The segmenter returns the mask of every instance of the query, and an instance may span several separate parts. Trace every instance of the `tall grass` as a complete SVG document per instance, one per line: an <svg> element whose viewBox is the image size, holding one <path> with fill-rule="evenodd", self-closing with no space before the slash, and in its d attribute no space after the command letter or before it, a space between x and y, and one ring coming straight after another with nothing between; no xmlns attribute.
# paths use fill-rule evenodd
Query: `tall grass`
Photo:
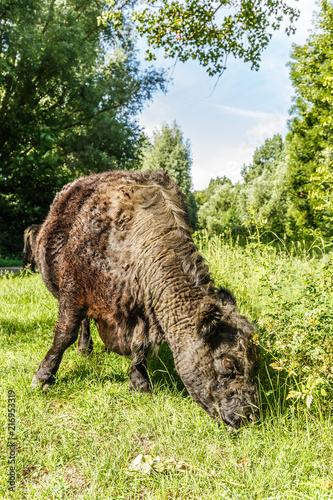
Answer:
<svg viewBox="0 0 333 500"><path fill-rule="evenodd" d="M150 361L149 370L154 386L153 395L132 393L128 388L129 359L105 351L94 329L95 350L89 357L79 356L75 345L66 351L58 373L57 383L47 394L31 390L30 383L34 372L50 345L57 314L57 303L47 291L38 274L24 273L0 277L1 393L1 447L3 451L0 472L0 497L20 499L124 499L128 500L193 499L333 499L333 453L332 418L327 383L328 373L319 375L326 380L315 391L309 408L305 397L286 397L305 381L308 374L296 373L304 354L294 351L297 362L293 375L289 373L288 360L292 358L291 348L273 347L296 329L293 313L301 323L302 315L317 321L318 336L329 338L331 330L319 321L325 305L329 305L327 277L331 271L329 260L311 259L300 254L288 255L275 249L250 245L242 249L219 238L203 237L198 243L209 264L216 284L231 287L237 297L240 310L258 324L258 341L263 352L259 378L262 417L257 424L229 433L223 426L219 427L188 396L174 368L170 351L163 346L158 357ZM16 469L17 473L16 492L8 492L7 409L7 391L13 389L16 395ZM161 472L151 468L149 474L131 468L132 461L141 454L160 458ZM313 292L313 285L322 291L322 299ZM313 361L317 367L323 367L324 359ZM286 352L283 366L277 354ZM309 292L314 294L313 305L308 298ZM317 316L307 315L315 307ZM287 329L286 317L293 325ZM278 310L281 300L285 311ZM325 389L327 396L321 395L320 389ZM326 324L331 320L327 312ZM308 325L311 339L313 331Z"/></svg>
<svg viewBox="0 0 333 500"><path fill-rule="evenodd" d="M217 284L229 287L235 292L241 311L252 319L258 326L259 343L262 349L262 359L266 368L262 367L262 377L269 383L267 366L271 366L270 375L275 381L275 385L283 382L287 391L285 399L301 400L306 405L332 409L333 371L333 253L327 253L324 244L314 252L314 246L307 248L302 244L288 249L284 246L262 245L256 242L243 247L237 246L230 239L227 243L219 236L209 236L204 233L198 241L198 246L209 263L214 278Z"/></svg>

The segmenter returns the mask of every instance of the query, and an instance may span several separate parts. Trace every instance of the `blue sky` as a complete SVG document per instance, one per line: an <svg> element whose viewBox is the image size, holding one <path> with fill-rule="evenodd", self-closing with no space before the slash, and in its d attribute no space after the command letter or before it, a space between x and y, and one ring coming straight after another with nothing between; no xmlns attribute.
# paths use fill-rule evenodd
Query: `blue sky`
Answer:
<svg viewBox="0 0 333 500"><path fill-rule="evenodd" d="M251 71L250 64L229 59L227 69L220 79L215 89L216 79L208 76L203 68L197 62L177 63L172 73L173 82L168 85L168 92L164 95L160 93L156 94L153 101L145 108L139 118L139 122L151 137L154 129L160 129L163 122L172 123L175 119L181 128L186 139L190 139L193 163L192 168L193 185L195 190L207 188L210 178L226 175L234 182L241 179L240 171L243 165L251 161L255 149L263 144L266 139L278 132L284 136L287 132L287 123L293 90L289 77L289 69L285 66L288 61L292 44L304 44L311 27L312 14L316 9L316 0L290 0L288 4L297 6L301 11L296 34L289 37L282 30L275 32L268 48L263 54L259 72ZM157 61L158 66L166 68L172 66L173 62L160 56Z"/></svg>

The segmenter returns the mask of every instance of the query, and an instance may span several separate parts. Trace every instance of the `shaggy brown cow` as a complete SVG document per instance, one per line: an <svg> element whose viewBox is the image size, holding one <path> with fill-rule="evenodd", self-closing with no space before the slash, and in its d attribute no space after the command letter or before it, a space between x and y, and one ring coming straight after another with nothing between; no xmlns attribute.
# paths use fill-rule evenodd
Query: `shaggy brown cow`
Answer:
<svg viewBox="0 0 333 500"><path fill-rule="evenodd" d="M33 224L25 229L24 234L24 247L22 255L22 259L23 269L29 265L32 272L34 272L36 264L33 253L37 235L41 225Z"/></svg>
<svg viewBox="0 0 333 500"><path fill-rule="evenodd" d="M47 287L59 301L58 321L55 328L53 344L35 373L32 385L36 387L41 383L45 389L53 382L64 352L77 338L81 322L87 325L90 318L94 318L101 338L107 348L119 354L132 356L130 379L131 388L143 391L151 390L145 365L147 353L164 342L168 344L173 354L176 369L192 398L212 417L237 427L248 418L252 420L257 404L257 392L253 379L257 365L257 349L251 339L255 328L238 312L232 294L224 289L216 292L207 268L191 237L186 208L181 193L165 172L142 172L113 171L80 179L64 187L54 200L47 218L38 235L35 254L39 269ZM89 342L89 331L85 339Z"/></svg>

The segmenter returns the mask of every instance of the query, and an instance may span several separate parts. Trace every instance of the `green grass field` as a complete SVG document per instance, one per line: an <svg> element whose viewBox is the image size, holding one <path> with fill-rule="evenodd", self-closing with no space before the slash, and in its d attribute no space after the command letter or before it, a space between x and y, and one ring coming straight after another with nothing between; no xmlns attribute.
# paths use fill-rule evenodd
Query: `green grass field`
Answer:
<svg viewBox="0 0 333 500"><path fill-rule="evenodd" d="M241 311L257 324L261 356L259 379L261 418L256 424L231 433L215 424L189 397L174 369L171 354L164 345L158 356L150 361L149 369L154 387L152 395L132 393L128 388L129 360L112 353L103 352L103 346L94 329L95 350L88 358L78 354L76 344L67 350L59 370L56 384L47 394L30 389L32 375L51 344L58 304L43 285L40 275L28 272L0 277L1 389L1 455L0 498L35 499L157 500L162 499L242 499L251 500L326 499L333 498L333 413L332 409L333 339L332 259L323 251L312 257L307 250L279 251L270 246L251 245L241 248L220 239L202 236L197 243L209 263L216 283L234 290ZM8 491L9 464L7 399L9 390L15 391L16 489L14 493ZM133 471L132 463L138 456L137 466Z"/></svg>

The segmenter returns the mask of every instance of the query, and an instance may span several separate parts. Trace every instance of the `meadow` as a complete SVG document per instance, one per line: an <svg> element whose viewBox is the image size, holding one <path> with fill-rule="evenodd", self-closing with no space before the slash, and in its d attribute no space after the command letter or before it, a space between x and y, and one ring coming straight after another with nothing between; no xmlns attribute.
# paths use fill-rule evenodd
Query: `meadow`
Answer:
<svg viewBox="0 0 333 500"><path fill-rule="evenodd" d="M1 432L0 497L18 499L178 500L203 499L254 500L333 499L333 256L321 241L309 248L304 244L287 246L264 245L254 241L242 247L230 240L204 233L196 236L198 247L208 262L216 284L230 288L235 293L240 311L257 325L257 342L260 346L261 361L258 379L261 419L253 425L231 432L223 426L218 427L191 399L174 369L171 352L163 345L158 356L149 360L149 371L154 388L151 395L130 392L128 382L130 360L106 351L93 327L94 351L90 356L78 355L76 343L64 354L55 386L47 393L30 389L31 377L51 344L57 313L57 302L46 289L38 273L6 274L0 278ZM16 492L8 491L10 449L7 412L9 392L15 394Z"/></svg>

